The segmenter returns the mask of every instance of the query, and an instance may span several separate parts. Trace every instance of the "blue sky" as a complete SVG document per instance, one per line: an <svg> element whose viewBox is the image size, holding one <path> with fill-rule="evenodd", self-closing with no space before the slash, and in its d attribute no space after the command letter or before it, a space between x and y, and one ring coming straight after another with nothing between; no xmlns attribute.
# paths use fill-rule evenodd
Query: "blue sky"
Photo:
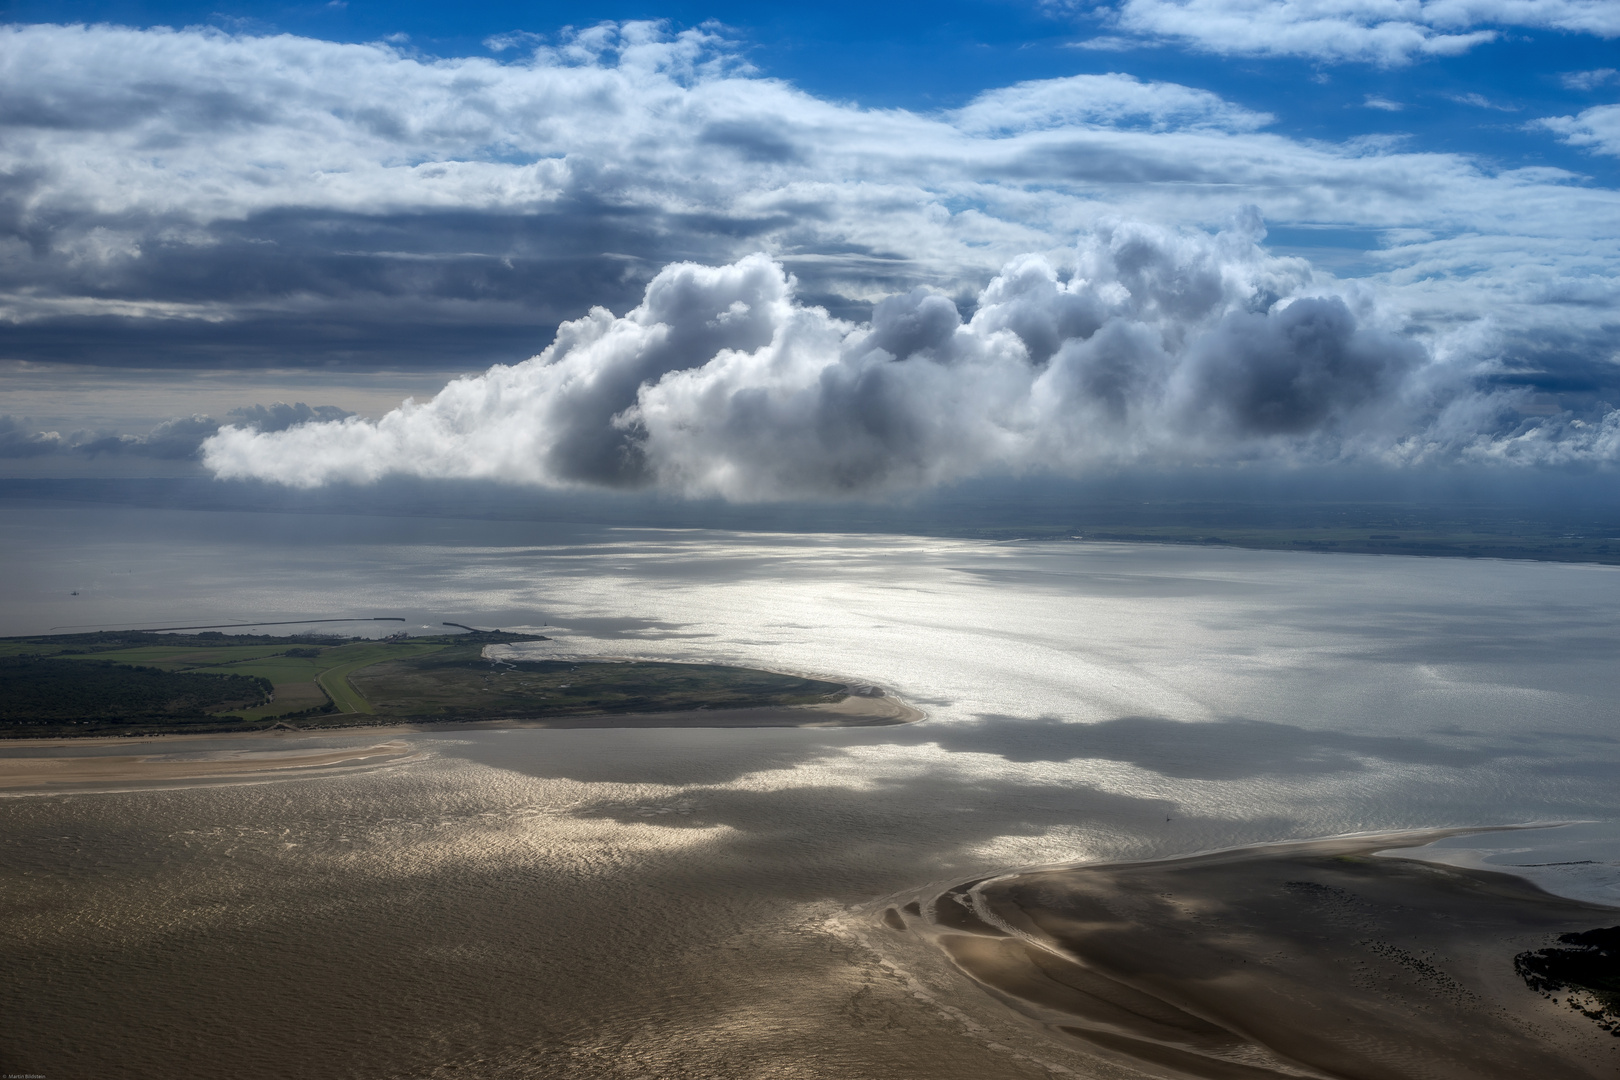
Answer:
<svg viewBox="0 0 1620 1080"><path fill-rule="evenodd" d="M412 472L558 486L648 487L744 499L865 494L991 474L1144 466L1301 464L1609 468L1620 450L1620 7L1597 0L1118 0L1112 5L966 3L907 6L238 4L14 3L0 48L6 178L0 182L0 447L13 469L182 468L308 485ZM414 413L387 404L504 363Z"/></svg>

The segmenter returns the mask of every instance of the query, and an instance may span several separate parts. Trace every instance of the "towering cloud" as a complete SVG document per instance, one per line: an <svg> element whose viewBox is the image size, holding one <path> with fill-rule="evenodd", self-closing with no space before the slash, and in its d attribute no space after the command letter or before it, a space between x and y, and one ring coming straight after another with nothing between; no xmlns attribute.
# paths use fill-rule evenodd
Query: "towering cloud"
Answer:
<svg viewBox="0 0 1620 1080"><path fill-rule="evenodd" d="M1257 217L1248 212L1216 236L1120 222L1090 234L1066 277L1041 256L1016 258L982 291L968 320L946 296L921 288L879 302L870 324L856 325L796 300L793 280L773 260L758 254L723 267L673 264L654 277L640 305L619 318L602 308L562 326L553 345L529 361L453 382L430 402L409 402L375 422L354 418L272 432L227 427L204 444L205 463L219 477L266 479L299 486L370 481L390 474L475 478L548 486L643 487L741 499L842 496L913 488L981 473L1082 470L1100 463L1229 461L1237 458L1402 460L1493 456L1545 461L1512 405L1524 393L1481 386L1465 366L1434 357L1420 342L1382 326L1383 314L1369 302L1320 292L1306 262L1266 254ZM1547 438L1562 454L1598 458L1614 455L1614 413L1582 439Z"/></svg>

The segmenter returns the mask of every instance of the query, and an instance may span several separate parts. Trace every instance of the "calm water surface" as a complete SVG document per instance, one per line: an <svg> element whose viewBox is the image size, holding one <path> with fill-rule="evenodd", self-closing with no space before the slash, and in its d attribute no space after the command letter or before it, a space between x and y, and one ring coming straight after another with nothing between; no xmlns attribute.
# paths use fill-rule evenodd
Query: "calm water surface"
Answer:
<svg viewBox="0 0 1620 1080"><path fill-rule="evenodd" d="M1620 576L1613 568L1061 543L1000 544L893 537L750 535L389 519L53 509L12 514L1 524L0 632L398 614L422 634L444 621L539 630L556 640L520 648L540 654L722 660L879 682L928 711L926 723L889 730L481 731L408 734L425 761L351 776L0 800L0 1066L50 1077L266 1076L903 1077L1061 1075L1073 1060L1008 1048L975 990L920 983L861 942L851 912L888 893L1032 863L1170 855L1241 843L1389 828L1620 819L1620 696L1614 679ZM1616 853L1603 824L1571 838L1594 869L1565 888L1611 890ZM341 744L373 735L266 740L276 746Z"/></svg>

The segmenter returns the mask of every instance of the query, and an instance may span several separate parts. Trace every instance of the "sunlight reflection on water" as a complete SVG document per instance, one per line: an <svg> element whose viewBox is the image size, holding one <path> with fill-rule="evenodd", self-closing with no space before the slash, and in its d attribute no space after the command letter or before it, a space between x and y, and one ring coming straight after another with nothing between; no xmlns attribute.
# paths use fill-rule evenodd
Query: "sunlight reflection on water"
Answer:
<svg viewBox="0 0 1620 1080"><path fill-rule="evenodd" d="M886 729L423 732L399 736L429 760L349 777L7 801L0 808L9 969L37 973L53 988L16 1002L37 1052L132 1076L161 1075L177 1045L219 1040L198 1061L242 1075L427 1075L452 1063L489 1075L675 1075L737 1057L796 1076L810 1059L826 1075L1025 1075L935 1013L917 1010L900 980L815 928L836 912L893 891L1032 863L1163 856L1242 843L1378 829L1620 817L1614 662L1620 577L1612 568L1083 544L1002 544L898 537L757 535L470 524L426 540L407 522L120 511L117 523L54 510L4 527L19 567L0 593L7 633L40 632L58 625L402 614L419 633L446 620L549 634L525 654L719 660L880 683L928 711L926 723ZM81 1026L130 1012L153 1019L146 1036L83 1040ZM327 747L375 735L328 734L298 744ZM357 1025L376 1034L361 1051L343 1034Z"/></svg>

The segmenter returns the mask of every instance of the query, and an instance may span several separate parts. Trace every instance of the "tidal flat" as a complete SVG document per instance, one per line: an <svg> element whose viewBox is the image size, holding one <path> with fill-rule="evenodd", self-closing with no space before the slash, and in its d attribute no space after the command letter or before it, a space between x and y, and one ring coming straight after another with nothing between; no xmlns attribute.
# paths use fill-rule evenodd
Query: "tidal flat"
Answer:
<svg viewBox="0 0 1620 1080"><path fill-rule="evenodd" d="M920 934L991 995L1105 1062L1157 1074L1256 1080L1304 1075L1359 1080L1423 1077L1439 1080L1512 1080L1527 1076L1607 1077L1620 1068L1614 1025L1620 959L1601 950L1616 909L1551 895L1520 877L1399 858L1400 850L1445 837L1445 832L1348 837L1247 848L1176 859L1031 870L973 882L884 908L879 920L891 932ZM1594 977L1573 983L1552 973L1573 968L1564 955L1579 956ZM1575 947L1554 951L1555 964L1537 963L1551 938ZM1523 978L1527 963L1548 974L1539 981Z"/></svg>
<svg viewBox="0 0 1620 1080"><path fill-rule="evenodd" d="M335 753L330 772L180 777L0 799L1 1065L52 1077L119 1076L1003 1077L1139 1075L1009 1006L928 942L882 925L883 898L931 896L1030 867L1135 863L1326 836L1620 818L1620 699L1612 675L1620 576L1607 567L1091 544L1004 544L895 537L723 533L134 511L125 516L48 510L0 520L21 571L0 582L6 633L36 633L72 623L166 625L161 616L210 608L219 623L392 608L424 633L444 617L546 635L547 660L587 657L733 664L890 686L929 718L887 727L343 732L78 742L83 756ZM1614 834L1596 831L1577 854L1552 851L1559 828L1519 832L1500 864L1572 863L1554 886L1606 911L1620 902ZM0 746L6 758L62 756L57 747ZM387 742L392 756L342 765L342 756ZM1548 1004L1519 978L1525 1009ZM1531 933L1550 948L1562 923Z"/></svg>

